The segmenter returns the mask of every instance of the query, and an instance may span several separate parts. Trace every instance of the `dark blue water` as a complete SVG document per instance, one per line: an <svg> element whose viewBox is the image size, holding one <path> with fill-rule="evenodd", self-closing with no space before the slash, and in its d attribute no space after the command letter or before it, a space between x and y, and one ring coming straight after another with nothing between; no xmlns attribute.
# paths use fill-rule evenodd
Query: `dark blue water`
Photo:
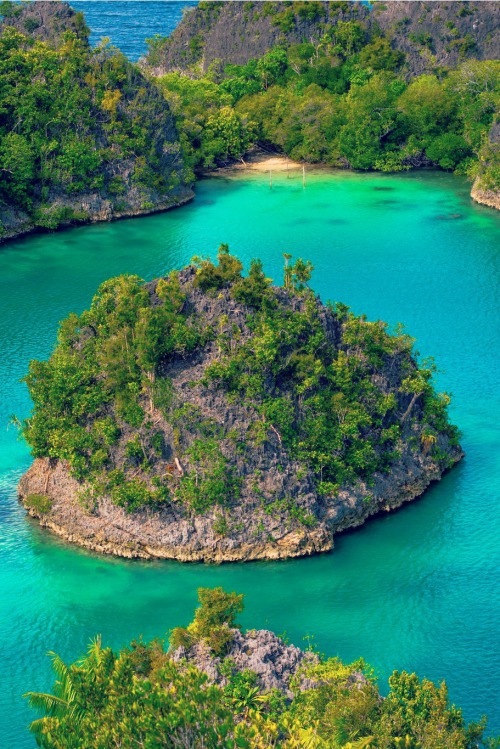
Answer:
<svg viewBox="0 0 500 749"><path fill-rule="evenodd" d="M198 5L196 0L74 0L71 4L74 8L84 13L87 24L91 30L90 42L94 46L107 36L113 45L119 47L130 60L137 61L146 51L147 46L145 40L156 35L167 36L173 31L180 21L185 9Z"/></svg>

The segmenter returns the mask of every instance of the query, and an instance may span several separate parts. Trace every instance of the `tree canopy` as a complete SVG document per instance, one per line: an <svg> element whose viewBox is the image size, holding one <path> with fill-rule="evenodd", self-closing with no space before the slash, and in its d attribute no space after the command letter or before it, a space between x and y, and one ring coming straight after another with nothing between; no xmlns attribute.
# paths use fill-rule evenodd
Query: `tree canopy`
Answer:
<svg viewBox="0 0 500 749"><path fill-rule="evenodd" d="M173 110L182 133L186 156L193 168L217 166L242 157L251 143L280 149L293 159L363 170L372 169L393 172L430 164L474 177L481 168L477 158L486 148L488 132L500 103L500 63L495 60L462 62L456 69L440 69L435 73L409 78L399 71L405 55L392 49L386 37L368 33L358 21L341 21L327 30L319 41L276 47L259 59L253 59L244 65L226 65L223 70L215 61L205 75L194 69L189 76L174 71L157 79ZM489 169L493 182L494 166ZM283 11L283 23L289 12Z"/></svg>
<svg viewBox="0 0 500 749"><path fill-rule="evenodd" d="M185 661L173 661L159 639L147 644L138 639L116 654L97 639L92 642L86 655L69 666L54 653L50 654L57 679L52 693L29 692L25 696L41 716L31 723L30 729L43 749L140 749L202 749L356 749L493 749L495 742L483 738L485 722L466 724L460 709L450 704L445 682L438 686L411 673L394 671L389 680L388 697L382 697L370 668L361 659L348 665L335 658L306 661L291 679L288 696L277 690L265 691L259 686L257 675L249 670L238 670L231 658L217 658L213 665L225 679L225 686L210 684L206 675ZM235 614L242 609L242 596L217 589L199 589L200 608L186 631L210 634L211 627L233 627ZM174 629L174 648L180 643Z"/></svg>
<svg viewBox="0 0 500 749"><path fill-rule="evenodd" d="M443 445L458 445L458 431L447 421L448 396L435 393L432 383L433 364L419 366L412 354L413 340L400 330L389 335L386 324L355 316L344 304L323 306L309 287L313 264L285 253L283 287L272 287L259 260L252 260L248 274L243 276L243 264L222 244L215 264L209 258L193 258L194 266L148 284L134 276L120 276L101 284L88 311L70 315L60 326L58 343L48 362L32 361L26 379L34 405L33 414L24 422L23 433L36 456L62 460L81 486L81 502L89 508L103 495L130 513L147 506L156 511L164 505L190 515L203 515L219 507L221 513L215 523L218 535L228 533L227 514L249 490L265 516L281 512L292 523L312 528L318 519L291 497L263 494L257 474L249 478L239 455L258 462L262 445L272 438L312 481L318 495L332 497L343 487L389 472L408 440L444 469L451 459ZM170 374L179 365L189 371L195 356L205 364L189 382L192 398L175 389ZM207 398L216 399L243 421L237 428L225 427L223 414L202 408ZM215 320L201 312L214 304L220 309ZM245 403L254 416L239 414L236 402Z"/></svg>

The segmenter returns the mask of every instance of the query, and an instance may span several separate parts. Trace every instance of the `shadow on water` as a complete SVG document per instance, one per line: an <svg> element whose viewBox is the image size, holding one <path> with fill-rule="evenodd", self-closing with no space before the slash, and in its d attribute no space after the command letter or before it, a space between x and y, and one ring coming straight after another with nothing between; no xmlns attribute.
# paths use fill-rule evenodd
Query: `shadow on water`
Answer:
<svg viewBox="0 0 500 749"><path fill-rule="evenodd" d="M388 199L382 199L378 200L373 204L378 207L383 206L387 206L402 205L401 201L394 199L386 198Z"/></svg>
<svg viewBox="0 0 500 749"><path fill-rule="evenodd" d="M383 535L383 524L408 526L408 520L413 514L418 521L423 508L431 520L429 524L436 532L442 518L445 518L457 494L461 490L464 479L464 473L467 469L465 457L444 474L441 480L433 481L421 495L393 510L388 511L381 509L366 520L362 525L345 530L335 536L335 550L339 550L350 537L356 537L363 532L369 531L377 533L378 524Z"/></svg>

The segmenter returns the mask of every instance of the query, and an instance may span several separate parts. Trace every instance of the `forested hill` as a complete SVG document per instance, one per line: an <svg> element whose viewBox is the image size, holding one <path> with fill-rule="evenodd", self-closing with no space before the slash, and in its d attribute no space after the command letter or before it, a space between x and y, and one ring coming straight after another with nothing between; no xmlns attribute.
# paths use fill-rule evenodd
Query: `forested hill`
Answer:
<svg viewBox="0 0 500 749"><path fill-rule="evenodd" d="M38 227L51 229L61 225L84 221L105 220L124 215L136 215L178 204L193 195L187 186L176 126L168 105L156 87L117 50L103 46L91 51L88 41L88 31L81 13L76 13L65 3L43 2L24 4L0 3L0 240L24 233Z"/></svg>
<svg viewBox="0 0 500 749"><path fill-rule="evenodd" d="M435 71L436 67L445 66L453 67L468 58L482 59L497 59L500 55L500 4L493 2L401 2L375 3L370 7L356 2L201 2L197 7L186 13L182 22L169 38L158 42L148 61L152 67L164 72L174 69L185 70L198 63L205 72L215 60L221 60L223 64L244 64L253 58L260 57L277 45L287 46L307 42L321 45L325 35L340 25L340 30L345 31L341 24L352 22L360 24L366 39L382 34L390 39L393 48L405 54L405 67L408 74L413 75Z"/></svg>
<svg viewBox="0 0 500 749"><path fill-rule="evenodd" d="M462 457L457 431L447 420L448 397L432 389L432 366L419 367L411 352L413 340L400 331L389 336L386 324L355 317L344 304L324 306L308 287L312 264L285 254L284 287L272 286L259 261L252 261L248 275L242 276L243 264L221 244L217 265L200 258L187 268L146 284L134 276L122 276L102 283L89 311L69 317L60 328L59 343L49 362L31 362L27 382L36 409L23 428L36 460L19 485L19 492L31 514L62 537L101 552L124 556L175 558L184 561L228 561L301 556L333 548L333 534L358 525L382 509L389 510L415 498Z"/></svg>
<svg viewBox="0 0 500 749"><path fill-rule="evenodd" d="M186 158L194 169L219 166L242 157L252 144L279 150L295 160L353 169L392 172L424 167L442 168L466 176L474 183L473 198L499 208L500 168L495 123L500 107L499 3L439 3L395 2L370 6L348 2L203 3L187 13L170 39L154 38L144 64L155 74L181 129Z"/></svg>

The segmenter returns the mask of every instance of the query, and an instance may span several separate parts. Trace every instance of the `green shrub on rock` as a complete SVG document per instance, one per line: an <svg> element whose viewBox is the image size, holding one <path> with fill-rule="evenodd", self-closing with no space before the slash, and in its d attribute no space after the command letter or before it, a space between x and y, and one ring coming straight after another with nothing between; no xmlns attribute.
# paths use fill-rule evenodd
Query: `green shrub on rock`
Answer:
<svg viewBox="0 0 500 749"><path fill-rule="evenodd" d="M41 494L29 494L25 500L25 505L28 509L33 511L37 514L41 515L48 514L52 507L52 502L50 498L45 495Z"/></svg>

